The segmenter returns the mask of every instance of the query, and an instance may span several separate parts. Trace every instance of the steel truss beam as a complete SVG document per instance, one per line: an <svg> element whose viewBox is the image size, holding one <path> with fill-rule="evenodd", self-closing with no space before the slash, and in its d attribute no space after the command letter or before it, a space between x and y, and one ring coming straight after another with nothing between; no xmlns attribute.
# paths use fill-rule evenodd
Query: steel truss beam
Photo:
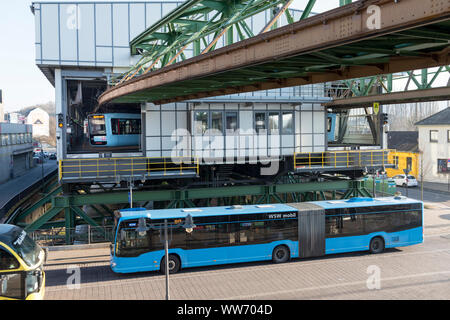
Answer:
<svg viewBox="0 0 450 320"><path fill-rule="evenodd" d="M217 205L247 204L254 203L270 203L274 202L285 203L291 201L311 201L325 199L325 192L330 192L335 199L336 191L346 190L345 197L358 196L369 196L363 181L344 180L321 182L300 182L291 177L290 183L267 185L256 185L192 189L180 190L138 191L133 192L133 202L146 201L152 201L160 203L165 203L164 207L168 208L183 207L194 207L197 200L205 200L209 206L213 198L217 200ZM55 222L50 221L64 212L64 226L71 228L75 227L77 216L95 228L100 224L79 208L85 205L92 206L98 205L125 204L129 201L127 192L103 192L105 193L81 194L54 196L52 200L52 208L43 215L30 224L26 225L17 221L21 225L29 232L63 224L61 219Z"/></svg>
<svg viewBox="0 0 450 320"><path fill-rule="evenodd" d="M214 50L219 39L224 36L226 45L232 44L236 40L240 41L255 36L245 20L256 14L271 9L271 20L260 33L266 32L277 27L277 21L284 13L289 24L294 22L291 13L287 9L293 0L229 0L221 1L199 0L191 0L176 8L166 16L147 29L130 42L131 54L143 56L138 63L118 78L113 78L111 84L121 83L142 74L172 64L180 57L185 60L184 50L192 46L194 56ZM315 0L309 0L302 15L301 20L307 18L311 13ZM234 39L234 30L237 34L239 39ZM212 36L213 41L207 40ZM202 43L205 48L201 49Z"/></svg>
<svg viewBox="0 0 450 320"><path fill-rule="evenodd" d="M432 0L412 0L397 2L385 0L357 2L266 33L175 64L128 81L108 90L99 97L100 104L108 102L153 102L159 104L233 93L245 92L341 80L399 72L422 68L436 67L450 64L448 40L427 38L404 32L411 31L435 30L438 34L450 33L450 8L444 6L436 10L430 10ZM383 13L381 17L381 29L370 29L365 25L371 15L365 10L372 4L378 5ZM195 81L199 79L223 82L220 86L197 85ZM240 75L241 70L270 73L271 77L267 75L244 76ZM386 52L375 52L373 48L383 48ZM294 63L292 68L281 68L290 63ZM297 64L305 63L305 59L310 60L303 67ZM350 25L354 29L348 30L343 27ZM363 49L356 51L354 45ZM189 89L188 84L196 86Z"/></svg>

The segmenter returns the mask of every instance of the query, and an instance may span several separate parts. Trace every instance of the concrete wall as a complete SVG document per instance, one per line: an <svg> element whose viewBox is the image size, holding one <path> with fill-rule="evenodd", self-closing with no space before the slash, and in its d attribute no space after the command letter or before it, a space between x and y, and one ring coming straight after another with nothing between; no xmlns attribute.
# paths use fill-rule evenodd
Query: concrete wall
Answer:
<svg viewBox="0 0 450 320"><path fill-rule="evenodd" d="M0 123L0 184L16 176L31 168L33 164L32 153L33 150L31 136L32 128L28 125L3 123ZM14 170L14 165L19 165L19 158L21 162L20 165L24 165L23 170ZM13 162L16 158L16 163Z"/></svg>

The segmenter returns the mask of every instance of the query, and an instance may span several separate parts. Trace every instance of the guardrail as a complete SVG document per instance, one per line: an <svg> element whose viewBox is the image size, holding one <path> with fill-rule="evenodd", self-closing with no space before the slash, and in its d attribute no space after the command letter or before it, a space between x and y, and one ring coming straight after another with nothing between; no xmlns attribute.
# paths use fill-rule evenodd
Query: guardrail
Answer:
<svg viewBox="0 0 450 320"><path fill-rule="evenodd" d="M65 159L59 161L59 180L66 181L77 181L102 180L107 179L116 181L119 180L124 180L130 177L146 179L162 178L166 177L195 176L199 174L199 161L195 158L177 157L179 158L165 157L154 158L142 157L131 157L127 158L101 158L79 159Z"/></svg>
<svg viewBox="0 0 450 320"><path fill-rule="evenodd" d="M48 247L50 246L67 245L66 240L66 233L69 233L69 243L74 244L88 244L99 243L112 242L113 238L113 234L114 226L100 226L96 227L88 225L80 225L74 228L68 228L62 227L43 230L37 230L29 233L30 237L42 246Z"/></svg>
<svg viewBox="0 0 450 320"><path fill-rule="evenodd" d="M299 169L317 169L324 168L328 169L332 168L341 169L346 169L370 167L396 167L393 158L389 159L388 154L397 152L394 150L378 150L362 150L340 151L313 152L299 153L294 153L294 168Z"/></svg>

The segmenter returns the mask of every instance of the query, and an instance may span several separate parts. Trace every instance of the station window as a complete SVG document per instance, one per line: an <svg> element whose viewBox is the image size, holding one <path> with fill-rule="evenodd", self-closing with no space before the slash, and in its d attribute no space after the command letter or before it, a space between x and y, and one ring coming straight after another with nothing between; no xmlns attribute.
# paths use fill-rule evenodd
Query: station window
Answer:
<svg viewBox="0 0 450 320"><path fill-rule="evenodd" d="M213 111L211 114L211 129L215 129L213 130L217 133L222 133L223 131L223 112L217 111Z"/></svg>
<svg viewBox="0 0 450 320"><path fill-rule="evenodd" d="M282 119L282 133L285 134L293 134L293 112L283 112Z"/></svg>
<svg viewBox="0 0 450 320"><path fill-rule="evenodd" d="M280 119L279 112L269 112L269 133L272 134L279 134L279 123Z"/></svg>
<svg viewBox="0 0 450 320"><path fill-rule="evenodd" d="M266 113L264 112L256 112L255 115L255 129L257 133L260 133L262 131L266 129Z"/></svg>
<svg viewBox="0 0 450 320"><path fill-rule="evenodd" d="M238 129L238 113L236 112L227 112L226 115L226 129L227 133L232 133Z"/></svg>
<svg viewBox="0 0 450 320"><path fill-rule="evenodd" d="M195 134L203 134L207 131L208 127L208 112L202 112L204 111L200 112L195 112L194 119Z"/></svg>

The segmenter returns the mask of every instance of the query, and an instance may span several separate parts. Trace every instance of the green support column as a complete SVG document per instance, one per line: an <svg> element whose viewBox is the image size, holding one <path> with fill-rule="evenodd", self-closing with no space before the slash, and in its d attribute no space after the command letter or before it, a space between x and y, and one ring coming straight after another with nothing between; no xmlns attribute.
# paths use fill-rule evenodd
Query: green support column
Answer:
<svg viewBox="0 0 450 320"><path fill-rule="evenodd" d="M67 245L68 245L72 244L71 237L72 232L74 227L75 227L75 217L70 208L71 207L66 207L65 209L64 207L65 225L65 240Z"/></svg>
<svg viewBox="0 0 450 320"><path fill-rule="evenodd" d="M230 45L234 43L233 38L233 34L234 30L233 26L231 26L227 29L226 34L226 40L225 38L226 45Z"/></svg>
<svg viewBox="0 0 450 320"><path fill-rule="evenodd" d="M345 6L343 5L351 4L352 2L352 0L339 0L340 6Z"/></svg>

